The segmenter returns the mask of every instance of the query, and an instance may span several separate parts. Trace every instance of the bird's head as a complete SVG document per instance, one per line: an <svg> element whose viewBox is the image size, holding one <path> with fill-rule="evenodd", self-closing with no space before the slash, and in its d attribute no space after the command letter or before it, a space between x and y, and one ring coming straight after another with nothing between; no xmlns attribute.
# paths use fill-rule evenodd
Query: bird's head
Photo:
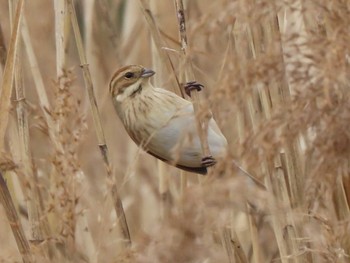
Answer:
<svg viewBox="0 0 350 263"><path fill-rule="evenodd" d="M117 100L117 101L121 102L125 99L131 96L131 97L142 91L144 84L148 83L149 77L153 76L155 73L153 70L147 69L142 66L136 65L131 65L120 68L113 75L109 84L109 89L111 96Z"/></svg>

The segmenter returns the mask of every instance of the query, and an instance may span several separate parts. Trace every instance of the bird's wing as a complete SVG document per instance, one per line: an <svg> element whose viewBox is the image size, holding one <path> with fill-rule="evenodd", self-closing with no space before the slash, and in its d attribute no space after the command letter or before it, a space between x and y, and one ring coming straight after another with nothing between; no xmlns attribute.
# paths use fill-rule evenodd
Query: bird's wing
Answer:
<svg viewBox="0 0 350 263"><path fill-rule="evenodd" d="M150 115L156 117L156 119L147 119L147 122L155 123L159 123L164 122L161 128L160 128L145 141L140 141L128 128L127 131L131 139L140 147L145 151L156 158L169 164L169 165L173 165L180 169L190 172L192 172L204 175L207 174L207 168L202 166L198 165L198 167L191 167L184 165L180 163L172 163L172 155L170 151L175 144L177 143L177 139L180 135L179 134L181 124L174 123L174 120L179 118L175 117L180 108L185 108L189 105L191 105L191 103L185 100L179 100L171 97L176 94L168 92L164 90L161 90L162 96L164 92L170 97L170 101L175 101L179 102L175 105L170 105L170 107L166 107L167 112L161 111L162 106L154 109L160 112ZM182 116L180 120L185 117L184 121L188 117Z"/></svg>
<svg viewBox="0 0 350 263"><path fill-rule="evenodd" d="M184 107L180 107L169 116L154 132L150 137L148 142L145 143L147 150L153 154L169 161L172 161L178 165L189 167L201 167L201 163L202 155L200 141L199 143L193 112L189 111L187 105ZM189 107L193 107L190 103Z"/></svg>
<svg viewBox="0 0 350 263"><path fill-rule="evenodd" d="M203 155L200 141L197 130L195 117L192 103L182 98L171 92L162 89L154 88L155 93L153 98L158 105L152 109L152 114L148 115L147 123L156 128L147 141L142 142L138 142L133 138L137 144L143 146L145 151L157 158L184 170L197 173L206 174L207 170L201 163ZM225 138L213 119L209 120L208 135L208 141L210 149L214 158L225 148L227 143Z"/></svg>

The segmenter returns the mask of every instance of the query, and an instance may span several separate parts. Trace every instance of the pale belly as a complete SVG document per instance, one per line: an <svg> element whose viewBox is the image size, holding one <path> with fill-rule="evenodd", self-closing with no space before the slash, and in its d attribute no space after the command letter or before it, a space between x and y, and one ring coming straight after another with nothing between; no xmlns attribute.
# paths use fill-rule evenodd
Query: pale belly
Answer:
<svg viewBox="0 0 350 263"><path fill-rule="evenodd" d="M200 167L203 156L200 140L197 132L195 120L193 116L172 118L167 124L154 131L145 147L149 151L162 158L180 165L190 167ZM208 142L211 154L216 159L226 154L226 150L227 142L225 138L222 134L218 134L211 128L211 124L215 120L211 119L209 124L208 135Z"/></svg>
<svg viewBox="0 0 350 263"><path fill-rule="evenodd" d="M193 108L192 104L186 101L171 97L175 95L165 91L161 91L162 95L166 96L170 96L171 102L178 102L176 103L170 103L163 105L164 100L152 100L152 108L148 108L147 116L142 118L137 114L130 110L120 111L124 114L134 114L131 116L137 120L129 123L131 125L124 124L128 132L135 142L145 150L161 159L180 165L188 167L201 167L201 161L203 157L200 140L197 131ZM208 134L208 142L211 154L216 159L226 154L227 141L220 131L213 118L209 121Z"/></svg>

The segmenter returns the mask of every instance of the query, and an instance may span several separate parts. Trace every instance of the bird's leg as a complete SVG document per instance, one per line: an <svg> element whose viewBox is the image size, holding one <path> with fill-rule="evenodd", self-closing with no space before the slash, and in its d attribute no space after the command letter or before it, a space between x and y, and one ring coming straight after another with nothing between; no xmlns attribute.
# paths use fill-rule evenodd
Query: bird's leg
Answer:
<svg viewBox="0 0 350 263"><path fill-rule="evenodd" d="M216 160L210 155L211 156L206 156L202 158L201 163L203 167L208 167L212 166L216 164Z"/></svg>
<svg viewBox="0 0 350 263"><path fill-rule="evenodd" d="M184 86L184 89L187 95L190 96L191 96L191 91L194 90L201 91L204 87L203 85L195 81L191 81L187 82Z"/></svg>

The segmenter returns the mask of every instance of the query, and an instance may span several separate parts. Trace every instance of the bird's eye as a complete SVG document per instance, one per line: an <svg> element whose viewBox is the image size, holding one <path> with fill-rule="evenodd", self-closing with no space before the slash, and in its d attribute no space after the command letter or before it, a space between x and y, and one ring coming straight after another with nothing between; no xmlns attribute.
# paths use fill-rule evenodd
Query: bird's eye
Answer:
<svg viewBox="0 0 350 263"><path fill-rule="evenodd" d="M124 77L128 79L132 78L134 75L132 72L128 72L126 73L125 73Z"/></svg>

